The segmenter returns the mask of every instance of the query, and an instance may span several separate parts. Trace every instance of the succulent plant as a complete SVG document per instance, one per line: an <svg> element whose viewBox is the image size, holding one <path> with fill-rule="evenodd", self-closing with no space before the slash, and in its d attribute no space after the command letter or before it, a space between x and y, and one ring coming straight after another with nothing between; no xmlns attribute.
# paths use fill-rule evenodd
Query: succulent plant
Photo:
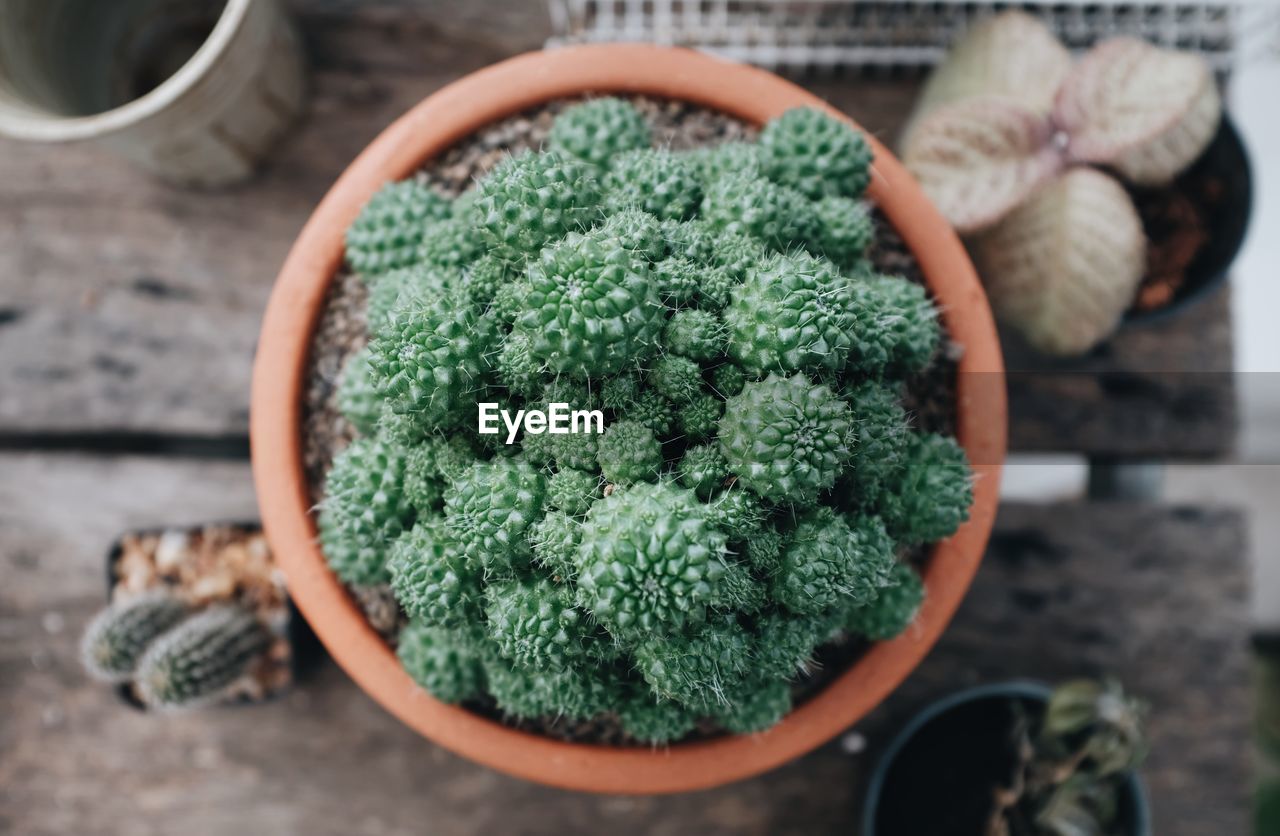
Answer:
<svg viewBox="0 0 1280 836"><path fill-rule="evenodd" d="M192 707L216 700L245 673L251 663L267 650L271 636L254 616L238 606L220 605L198 612L152 641L137 666L136 683L144 702L153 707L169 709Z"/></svg>
<svg viewBox="0 0 1280 836"><path fill-rule="evenodd" d="M567 109L556 120L547 152L525 152L503 160L449 208L441 201L429 226L387 239L415 246L412 264L370 276L370 339L338 397L361 435L333 462L319 516L321 544L335 572L349 585L387 585L411 623L400 635L398 654L412 678L443 701L489 696L509 716L577 719L612 712L632 739L655 745L677 740L707 719L736 734L762 731L790 710L791 683L856 616L879 635L911 616L910 585L896 577L895 547L945 537L965 516L971 494L963 453L951 442L909 428L899 383L932 362L941 338L937 312L922 287L875 272L864 259L874 231L870 210L859 198L867 177L867 146L853 130L825 115L794 112L766 129L767 144L734 143L693 153L650 149L651 135L639 111L623 101L599 99ZM560 433L548 426L556 404L599 413L598 430ZM476 423L478 403L496 403L521 432L483 433Z"/></svg>
<svg viewBox="0 0 1280 836"><path fill-rule="evenodd" d="M871 602L889 582L894 559L894 545L880 520L872 516L848 519L826 507L801 517L790 535L777 570L771 579L773 598L792 611L806 615L817 615L843 603L853 605Z"/></svg>
<svg viewBox="0 0 1280 836"><path fill-rule="evenodd" d="M331 568L346 582L357 585L374 585L388 582L391 578L386 565L391 545L400 534L414 523L415 511L403 492L406 458L404 449L379 437L356 439L335 458L326 480L326 496L320 505L319 524L321 546Z"/></svg>
<svg viewBox="0 0 1280 836"><path fill-rule="evenodd" d="M366 348L352 354L347 360L342 370L336 395L336 402L340 413L360 432L369 434L375 431L384 409L384 402L372 379L368 361L368 352Z"/></svg>
<svg viewBox="0 0 1280 836"><path fill-rule="evenodd" d="M801 252L790 254L775 254L749 272L744 282L733 288L730 301L723 315L728 333L728 355L747 371L757 373L827 370L840 372L847 363L858 336L860 299L854 294L855 281L842 274L832 262Z"/></svg>
<svg viewBox="0 0 1280 836"><path fill-rule="evenodd" d="M560 510L571 516L582 516L601 495L601 477L593 473L569 468L558 471L548 479L546 496L549 507Z"/></svg>
<svg viewBox="0 0 1280 836"><path fill-rule="evenodd" d="M658 478L663 462L661 445L653 431L643 424L634 421L622 420L611 424L606 430L599 444L598 463L603 476L610 482L622 484L644 481L654 481Z"/></svg>
<svg viewBox="0 0 1280 836"><path fill-rule="evenodd" d="M623 152L649 148L651 140L649 127L644 118L631 103L613 97L605 97L588 101L569 108L555 120L549 138L550 147L596 166L607 167Z"/></svg>
<svg viewBox="0 0 1280 836"><path fill-rule="evenodd" d="M635 652L637 665L641 674L658 695L704 712L728 705L729 696L747 675L751 666L751 638L734 617L726 615L709 620L691 633L650 636L639 643Z"/></svg>
<svg viewBox="0 0 1280 836"><path fill-rule="evenodd" d="M792 704L791 690L786 680L757 678L741 683L726 697L728 703L714 710L712 715L729 731L736 734L749 734L764 731L773 726L791 710Z"/></svg>
<svg viewBox="0 0 1280 836"><path fill-rule="evenodd" d="M638 740L654 744L662 744L679 739L692 730L696 724L697 716L678 702L656 696L647 687L633 688L625 701L617 709L623 729L630 735Z"/></svg>
<svg viewBox="0 0 1280 836"><path fill-rule="evenodd" d="M445 499L445 517L448 527L469 559L478 562L487 572L499 572L513 568L525 568L531 556L531 544L528 538L529 530L540 516L545 496L545 477L525 461L499 458L491 461L477 461L453 480Z"/></svg>
<svg viewBox="0 0 1280 836"><path fill-rule="evenodd" d="M530 533L531 544L535 561L552 574L554 580L573 580L576 576L577 570L575 561L582 534L582 521L562 511L551 511L534 525Z"/></svg>
<svg viewBox="0 0 1280 836"><path fill-rule="evenodd" d="M398 636L397 657L411 678L438 699L450 703L457 703L483 694L485 686L484 669L477 648L478 639L464 630L452 630L413 621Z"/></svg>
<svg viewBox="0 0 1280 836"><path fill-rule="evenodd" d="M795 108L770 121L761 132L759 139L759 157L762 170L771 180L796 190L814 200L829 196L860 197L869 183L872 153L864 137L845 122L823 112L809 108Z"/></svg>
<svg viewBox="0 0 1280 836"><path fill-rule="evenodd" d="M1128 38L1114 38L1097 45L1075 65L1043 24L1011 11L973 30L934 74L906 137L902 159L959 232L969 235L995 310L1043 351L1058 354L1083 354L1111 333L1132 299L1144 267L1145 237L1132 201L1115 176L1144 187L1167 183L1188 167L1209 145L1221 119L1221 104L1213 72L1201 57Z"/></svg>
<svg viewBox="0 0 1280 836"><path fill-rule="evenodd" d="M346 233L346 258L351 267L365 277L369 278L417 263L420 257L419 246L430 228L447 219L450 213L449 201L425 186L412 180L386 184L370 199Z"/></svg>
<svg viewBox="0 0 1280 836"><path fill-rule="evenodd" d="M126 599L118 600L95 616L87 627L81 641L81 657L84 668L94 679L109 683L125 682L133 678L139 661L147 648L156 638L187 616L188 608L183 602L166 591L157 590Z"/></svg>
<svg viewBox="0 0 1280 836"><path fill-rule="evenodd" d="M825 385L813 382L802 373L787 377L771 374L762 381L752 381L745 384L741 393L728 399L719 430L719 442L732 471L746 487L768 500L802 502L816 498L820 492L831 487L850 458L853 427L850 407Z"/></svg>
<svg viewBox="0 0 1280 836"><path fill-rule="evenodd" d="M571 235L543 252L541 258L530 266L525 307L515 322L516 331L530 335L530 353L554 372L562 372L578 378L603 377L624 370L628 365L652 355L657 350L657 339L663 324L663 308L646 264L607 234Z"/></svg>
<svg viewBox="0 0 1280 836"><path fill-rule="evenodd" d="M600 188L590 171L571 158L552 153L537 154L527 152L507 158L477 185L478 194L473 209L477 232L493 253L510 260L518 260L537 253L543 245L570 232L588 228L599 215L601 198Z"/></svg>
<svg viewBox="0 0 1280 836"><path fill-rule="evenodd" d="M662 335L662 344L669 351L696 361L705 361L720 356L723 352L725 341L725 328L721 319L710 312L696 309L683 309L674 311L664 328Z"/></svg>
<svg viewBox="0 0 1280 836"><path fill-rule="evenodd" d="M774 249L783 250L809 238L816 222L813 205L804 195L790 187L741 172L724 175L708 186L701 208L701 216L722 232L746 234Z"/></svg>
<svg viewBox="0 0 1280 836"><path fill-rule="evenodd" d="M586 517L577 559L579 594L583 605L616 636L630 637L677 630L688 622L700 622L724 572L724 536L708 520L702 504L692 492L665 483L636 485L621 493L615 493L594 504Z"/></svg>
<svg viewBox="0 0 1280 836"><path fill-rule="evenodd" d="M859 264L866 254L874 235L874 226L869 206L865 202L842 196L836 195L823 198L815 203L817 226L812 239L808 245L810 250L822 255L834 263L844 268L851 268Z"/></svg>
<svg viewBox="0 0 1280 836"><path fill-rule="evenodd" d="M579 658L587 654L589 646L596 638L596 633L583 611L576 606L572 587L541 579L529 581L514 579L490 584L485 589L485 610L488 633L501 653L522 667L541 670L569 668Z"/></svg>
<svg viewBox="0 0 1280 836"><path fill-rule="evenodd" d="M481 598L484 592L480 562L468 557L457 538L439 515L419 519L412 529L397 539L389 552L388 565L393 593L410 617L427 626L444 627L464 627L474 622L481 613Z"/></svg>
<svg viewBox="0 0 1280 836"><path fill-rule="evenodd" d="M498 336L494 321L450 294L430 299L412 299L397 309L369 345L369 363L375 384L396 411L410 413L423 424L445 425L473 407L475 396L483 387L491 370L491 357Z"/></svg>
<svg viewBox="0 0 1280 836"><path fill-rule="evenodd" d="M882 587L872 601L852 606L845 617L843 626L850 632L875 641L888 640L901 634L914 620L924 597L924 588L919 576L912 567L902 561L894 564L888 578L889 584Z"/></svg>
<svg viewBox="0 0 1280 836"><path fill-rule="evenodd" d="M686 158L666 150L648 149L647 143L639 148L619 154L611 162L611 169L604 181L606 192L605 204L610 210L640 209L660 219L683 220L695 212L702 198L702 184L697 168Z"/></svg>
<svg viewBox="0 0 1280 836"><path fill-rule="evenodd" d="M908 439L899 465L888 478L891 487L880 493L877 508L890 534L897 542L910 544L931 542L950 536L967 518L973 497L970 471L964 450L953 439L935 434L911 433Z"/></svg>

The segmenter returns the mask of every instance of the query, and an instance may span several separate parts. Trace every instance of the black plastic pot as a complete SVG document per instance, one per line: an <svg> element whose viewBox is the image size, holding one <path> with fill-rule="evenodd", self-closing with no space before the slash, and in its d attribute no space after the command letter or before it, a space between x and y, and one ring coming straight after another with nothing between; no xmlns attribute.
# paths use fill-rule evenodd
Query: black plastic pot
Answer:
<svg viewBox="0 0 1280 836"><path fill-rule="evenodd" d="M1207 242L1190 264L1185 281L1166 305L1145 311L1131 310L1123 317L1126 325L1146 324L1160 321L1175 315L1208 296L1228 280L1230 270L1245 240L1252 212L1253 186L1250 160L1242 139L1233 121L1224 114L1217 134L1203 154L1177 180L1181 183L1195 183L1213 179L1221 183L1223 191L1216 210L1208 214Z"/></svg>
<svg viewBox="0 0 1280 836"><path fill-rule="evenodd" d="M301 674L313 667L322 655L321 645L295 605L292 598L288 598L285 634L291 646L292 687L296 685ZM160 535L167 531L178 530L174 527L158 527L127 532L117 537L107 552L105 562L107 600L109 604L117 580L115 568L123 553L123 539L128 536ZM251 533L261 533L260 522L220 521L191 526L182 527L185 531L194 532L213 526L228 526ZM116 686L117 695L126 705L141 711L148 710L146 705L138 698L129 683ZM244 699L228 705L254 705L259 701ZM282 690L269 699L273 699L283 694Z"/></svg>
<svg viewBox="0 0 1280 836"><path fill-rule="evenodd" d="M981 821L990 804L988 777L998 781L1007 774L1008 754L1001 751L999 743L1007 736L1014 703L1020 702L1032 710L1046 706L1052 689L1040 683L1016 681L970 688L935 702L914 717L889 745L871 775L863 811L862 836L923 836L923 831L904 831L904 820L935 804L951 790L960 789L956 796L970 787L988 787L976 790L971 810L962 811L980 823L972 830L974 836L982 834ZM1128 775L1121 798L1121 814L1125 836L1152 836L1145 788L1136 773ZM916 759L928 763L932 776L923 775L912 768ZM951 818L959 823L960 814Z"/></svg>

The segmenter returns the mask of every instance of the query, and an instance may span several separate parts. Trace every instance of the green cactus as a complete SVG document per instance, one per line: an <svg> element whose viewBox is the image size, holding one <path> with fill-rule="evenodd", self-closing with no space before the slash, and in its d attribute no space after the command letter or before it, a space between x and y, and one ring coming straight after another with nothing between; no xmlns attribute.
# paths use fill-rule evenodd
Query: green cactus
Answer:
<svg viewBox="0 0 1280 836"><path fill-rule="evenodd" d="M366 348L352 354L347 360L343 368L336 395L337 407L342 414L361 434L371 434L375 431L384 409L384 402L373 381L368 363L368 352Z"/></svg>
<svg viewBox="0 0 1280 836"><path fill-rule="evenodd" d="M187 606L166 590L154 590L128 599L118 600L95 616L87 627L81 641L81 657L84 668L94 679L109 683L125 682L133 678L139 661L147 647L160 635L182 620L188 613Z"/></svg>
<svg viewBox="0 0 1280 836"><path fill-rule="evenodd" d="M480 564L466 555L456 537L439 515L419 519L412 529L398 538L389 551L388 566L393 594L409 616L428 626L449 627L463 627L475 621L481 615L481 601L484 590Z"/></svg>
<svg viewBox="0 0 1280 836"><path fill-rule="evenodd" d="M665 483L637 485L596 502L586 517L577 562L580 602L616 636L625 637L679 629L684 623L701 621L724 571L725 537L709 523L702 505L693 493Z"/></svg>
<svg viewBox="0 0 1280 836"><path fill-rule="evenodd" d="M711 723L743 735L769 727L790 709L791 681L807 671L823 643L848 631L881 639L906 626L919 603L920 584L893 552L949 535L966 518L972 498L968 463L956 442L910 429L901 384L929 366L943 341L938 312L923 286L876 273L866 260L876 229L872 206L862 201L871 159L867 143L845 123L815 111L792 111L766 125L758 140L690 151L654 150L644 112L622 99L596 99L566 108L554 121L546 149L505 157L452 204L415 180L380 191L351 229L347 257L369 285L369 344L345 369L335 400L361 436L333 461L317 516L321 546L336 574L350 586L388 585L411 624L399 637L400 662L418 683L444 701L488 699L512 717L572 720L611 713L635 742L663 745ZM531 420L554 404L601 412L585 433L541 431ZM525 430L508 438L477 431L478 402L525 411Z"/></svg>
<svg viewBox="0 0 1280 836"><path fill-rule="evenodd" d="M861 197L869 182L872 155L869 145L861 134L846 123L830 115L811 108L796 108L769 122L761 132L758 145L761 167L766 176L778 183L794 188L812 199L835 195L853 198Z"/></svg>
<svg viewBox="0 0 1280 836"><path fill-rule="evenodd" d="M600 211L601 194L599 185L590 171L574 160L554 153L533 154L527 152L506 158L477 184L478 194L473 207L474 229L491 252L511 261L522 261L535 254L546 244L572 231L586 229L596 220Z"/></svg>
<svg viewBox="0 0 1280 836"><path fill-rule="evenodd" d="M653 481L657 479L663 463L661 445L651 429L637 422L624 420L615 422L608 427L600 441L598 456L600 470L609 482L624 484L641 481Z"/></svg>
<svg viewBox="0 0 1280 836"><path fill-rule="evenodd" d="M816 217L812 203L794 189L741 172L724 175L708 186L701 208L701 216L722 232L747 234L777 251L786 251L807 239L812 233L816 223Z"/></svg>
<svg viewBox="0 0 1280 836"><path fill-rule="evenodd" d="M346 582L357 585L375 585L388 582L391 578L386 565L391 545L401 533L413 524L416 512L403 491L406 458L405 449L378 437L355 440L336 457L326 480L326 495L319 508L319 527L322 549L331 567Z"/></svg>
<svg viewBox="0 0 1280 836"><path fill-rule="evenodd" d="M724 323L712 313L696 309L684 309L675 311L667 322L662 335L662 344L670 352L698 361L706 361L720 356L723 352L726 334Z"/></svg>
<svg viewBox="0 0 1280 836"><path fill-rule="evenodd" d="M528 294L524 301L525 311L516 319L516 328L530 335L530 353L555 372L562 372L578 378L594 378L616 373L654 353L663 321L663 308L646 266L605 234L571 235L544 251L540 259L530 265Z"/></svg>
<svg viewBox="0 0 1280 836"><path fill-rule="evenodd" d="M820 492L832 486L851 456L853 421L848 404L838 398L826 385L812 382L803 373L787 378L771 374L765 380L748 382L740 394L728 399L719 430L719 442L731 469L745 486L763 497L775 501L799 503L814 500Z"/></svg>
<svg viewBox="0 0 1280 836"><path fill-rule="evenodd" d="M681 220L691 216L696 210L702 198L702 184L697 168L685 157L668 151L644 148L621 153L612 159L610 173L605 177L606 207L615 212L626 209L640 209L660 219Z"/></svg>
<svg viewBox="0 0 1280 836"><path fill-rule="evenodd" d="M632 104L617 98L605 97L581 103L567 109L554 120L549 138L550 148L580 159L595 166L607 167L625 152L649 148L651 140L649 127L644 118Z"/></svg>
<svg viewBox="0 0 1280 836"><path fill-rule="evenodd" d="M237 606L219 605L195 614L155 639L138 662L136 683L144 702L154 708L171 709L194 707L216 700L247 671L249 667L269 646L271 638L264 626L251 614Z"/></svg>
<svg viewBox="0 0 1280 836"><path fill-rule="evenodd" d="M419 248L426 230L449 217L450 209L448 201L427 187L413 181L386 184L372 197L346 232L346 258L349 265L367 279L417 263L420 257Z"/></svg>
<svg viewBox="0 0 1280 836"><path fill-rule="evenodd" d="M457 703L482 695L485 688L485 676L480 654L477 649L478 639L464 630L451 630L413 621L400 634L396 653L405 670L414 681L438 699L448 703Z"/></svg>
<svg viewBox="0 0 1280 836"><path fill-rule="evenodd" d="M897 562L889 575L889 585L883 587L872 601L850 608L844 619L844 627L850 632L876 641L892 639L902 633L915 618L924 597L924 588L919 576L907 563Z"/></svg>
<svg viewBox="0 0 1280 836"><path fill-rule="evenodd" d="M868 516L849 520L828 508L822 508L801 518L789 538L777 571L771 579L774 599L795 613L815 615L843 604L869 603L889 583L894 562L894 545L878 518Z"/></svg>

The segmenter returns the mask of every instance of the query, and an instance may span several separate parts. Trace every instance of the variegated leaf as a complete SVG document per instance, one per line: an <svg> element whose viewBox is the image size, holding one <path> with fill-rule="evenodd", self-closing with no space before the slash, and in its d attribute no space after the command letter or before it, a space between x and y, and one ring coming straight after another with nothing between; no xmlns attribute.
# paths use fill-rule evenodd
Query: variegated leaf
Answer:
<svg viewBox="0 0 1280 836"><path fill-rule="evenodd" d="M1010 99L1037 113L1049 114L1058 90L1071 68L1071 55L1042 22L1024 12L1011 10L989 18L968 31L954 46L942 63L933 71L920 94L911 117L902 135L902 147L907 145L914 127L927 115L940 107L980 96L995 96Z"/></svg>
<svg viewBox="0 0 1280 836"><path fill-rule="evenodd" d="M942 107L922 121L904 152L903 161L947 219L962 233L976 232L994 224L1023 201L1061 168L1063 158L1053 142L1053 128L1048 119L1014 102L999 98L980 97Z"/></svg>
<svg viewBox="0 0 1280 836"><path fill-rule="evenodd" d="M1132 38L1115 38L1100 45L1086 55L1064 83L1054 109L1054 120L1071 137L1067 153L1073 161L1109 165L1135 184L1157 184L1170 181L1199 156L1214 136L1221 117L1221 104L1213 74L1203 58L1186 52L1165 50Z"/></svg>
<svg viewBox="0 0 1280 836"><path fill-rule="evenodd" d="M1033 346L1052 354L1069 355L1085 353L1112 333L1131 302L1144 272L1146 243L1141 221L1128 194L1115 179L1096 170L1082 167L1065 172L990 230L970 241L971 250L997 316L1018 329Z"/></svg>

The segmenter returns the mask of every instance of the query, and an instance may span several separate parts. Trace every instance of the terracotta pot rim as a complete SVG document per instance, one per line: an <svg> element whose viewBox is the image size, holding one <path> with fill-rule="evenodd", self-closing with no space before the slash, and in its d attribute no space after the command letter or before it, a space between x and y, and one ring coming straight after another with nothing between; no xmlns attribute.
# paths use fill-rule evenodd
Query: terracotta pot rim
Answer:
<svg viewBox="0 0 1280 836"><path fill-rule="evenodd" d="M1006 430L1002 359L986 297L961 243L910 176L880 143L869 137L876 157L869 193L915 255L941 308L951 339L963 346L957 394L958 436L974 465L975 497L969 520L952 538L935 545L924 577L927 597L913 628L896 640L875 644L851 667L767 732L750 736L731 736L652 749L565 742L521 731L434 699L413 683L326 564L317 544L302 458L301 401L311 337L331 281L341 264L344 230L377 187L410 174L429 159L488 124L556 99L592 93L640 94L686 101L759 124L795 106L815 106L845 118L808 92L770 73L687 50L643 45L581 46L518 56L472 74L436 92L390 126L359 155L317 207L288 256L268 303L255 364L251 416L252 463L265 531L289 583L291 595L333 657L366 692L413 729L448 749L508 774L562 788L621 794L654 794L708 788L762 773L818 747L867 714L920 663L956 610L979 564L994 520Z"/></svg>

